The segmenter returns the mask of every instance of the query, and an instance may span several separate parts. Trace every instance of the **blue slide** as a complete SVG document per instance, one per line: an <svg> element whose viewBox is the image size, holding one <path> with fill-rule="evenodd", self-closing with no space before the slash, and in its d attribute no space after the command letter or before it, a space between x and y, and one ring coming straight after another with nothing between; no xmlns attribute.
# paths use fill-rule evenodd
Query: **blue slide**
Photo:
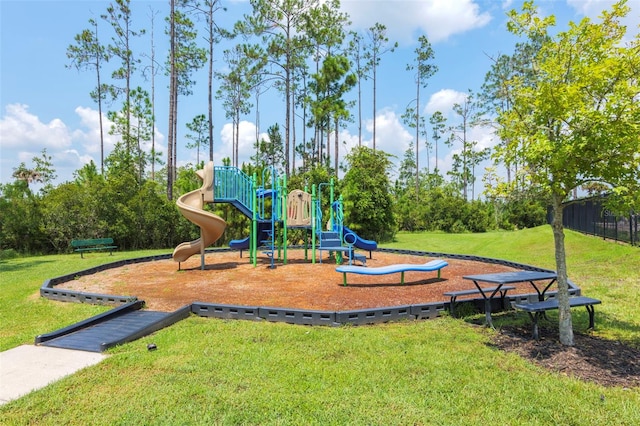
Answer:
<svg viewBox="0 0 640 426"><path fill-rule="evenodd" d="M271 228L271 223L267 221L259 221L258 224L258 241L263 241L269 239ZM250 248L250 236L242 239L232 240L229 243L229 247L233 249L245 250Z"/></svg>
<svg viewBox="0 0 640 426"><path fill-rule="evenodd" d="M229 243L229 247L233 249L248 249L250 245L250 237L247 237L242 239L236 240L231 240Z"/></svg>
<svg viewBox="0 0 640 426"><path fill-rule="evenodd" d="M367 240L360 237L353 231L344 225L342 228L342 233L343 241L345 235L351 234L355 237L355 241L353 241L353 246L360 249L364 250L369 251L377 250L377 242L371 240ZM352 242L349 238L344 242L350 243Z"/></svg>

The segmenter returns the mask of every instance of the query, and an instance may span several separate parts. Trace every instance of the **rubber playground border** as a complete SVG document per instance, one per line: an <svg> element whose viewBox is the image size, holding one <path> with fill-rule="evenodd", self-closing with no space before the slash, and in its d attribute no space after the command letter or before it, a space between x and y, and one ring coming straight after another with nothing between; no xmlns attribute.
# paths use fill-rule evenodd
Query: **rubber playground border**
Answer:
<svg viewBox="0 0 640 426"><path fill-rule="evenodd" d="M356 310L340 311L307 310L291 308L233 305L195 301L190 306L191 312L199 316L224 319L263 320L302 325L323 325L334 326L350 324L355 325L373 324L401 320L429 319L437 317L450 305L447 301ZM117 261L46 280L40 288L41 297L56 301L118 306L138 301L137 296L124 296L93 293L55 288L60 284L88 275L111 269L133 264L170 259L172 254L165 254ZM468 255L398 249L380 248L376 251L387 253L464 260L502 265L528 271L549 272L553 273L554 271L533 266L499 259ZM511 303L527 303L537 301L537 293L506 296L505 300ZM581 295L581 289L569 280L569 294L575 296ZM207 249L207 253L238 251L230 248ZM548 292L548 298L557 298L557 291ZM469 300L474 301L480 307L481 299ZM501 301L492 299L492 303Z"/></svg>

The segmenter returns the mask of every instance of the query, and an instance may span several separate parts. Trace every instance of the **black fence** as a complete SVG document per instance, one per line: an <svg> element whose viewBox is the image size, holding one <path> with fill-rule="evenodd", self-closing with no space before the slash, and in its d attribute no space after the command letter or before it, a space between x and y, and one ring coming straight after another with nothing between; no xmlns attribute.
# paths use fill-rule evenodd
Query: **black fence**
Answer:
<svg viewBox="0 0 640 426"><path fill-rule="evenodd" d="M638 224L640 216L631 212L628 216L616 215L603 206L603 200L600 196L579 201L574 201L565 205L563 215L563 227L591 235L599 236L605 239L611 239L626 242L632 245L640 245L640 237ZM548 217L548 222L551 223L552 214L549 210Z"/></svg>

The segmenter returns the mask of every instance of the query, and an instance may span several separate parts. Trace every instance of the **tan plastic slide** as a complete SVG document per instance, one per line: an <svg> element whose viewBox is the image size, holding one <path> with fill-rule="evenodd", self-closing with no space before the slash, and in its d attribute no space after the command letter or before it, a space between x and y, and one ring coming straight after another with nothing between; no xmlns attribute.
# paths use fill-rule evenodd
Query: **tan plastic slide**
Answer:
<svg viewBox="0 0 640 426"><path fill-rule="evenodd" d="M206 202L213 202L213 162L209 162L204 169L196 172L199 178L203 180L203 184L201 188L183 195L177 201L177 205L182 215L201 229L201 238L188 242L183 242L176 247L173 253L173 260L177 262L183 262L193 255L203 253L205 248L211 245L221 237L226 227L226 222L220 217L203 209Z"/></svg>

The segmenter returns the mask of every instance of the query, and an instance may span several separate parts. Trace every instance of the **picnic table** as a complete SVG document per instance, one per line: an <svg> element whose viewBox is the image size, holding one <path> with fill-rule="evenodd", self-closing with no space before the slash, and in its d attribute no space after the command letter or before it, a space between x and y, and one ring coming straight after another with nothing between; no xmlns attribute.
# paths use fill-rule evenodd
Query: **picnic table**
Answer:
<svg viewBox="0 0 640 426"><path fill-rule="evenodd" d="M527 271L514 271L509 272L469 275L463 276L463 279L472 281L484 299L484 306L486 322L487 325L493 327L491 315L491 299L499 292L504 285L525 282L529 282L533 287L538 295L539 301L544 301L546 292L557 279L557 274L553 272ZM495 286L489 289L481 287L481 283L487 283ZM544 285L545 280L549 282Z"/></svg>
<svg viewBox="0 0 640 426"><path fill-rule="evenodd" d="M532 334L534 339L538 341L539 333L538 323L539 317L544 315L547 310L559 309L559 299L548 299L548 300L536 302L537 303L516 304L515 307L525 311L529 314L533 324L533 330ZM602 303L600 300L582 296L569 297L569 307L585 306L589 316L589 329L593 329L595 324L594 315L595 310L594 305Z"/></svg>

